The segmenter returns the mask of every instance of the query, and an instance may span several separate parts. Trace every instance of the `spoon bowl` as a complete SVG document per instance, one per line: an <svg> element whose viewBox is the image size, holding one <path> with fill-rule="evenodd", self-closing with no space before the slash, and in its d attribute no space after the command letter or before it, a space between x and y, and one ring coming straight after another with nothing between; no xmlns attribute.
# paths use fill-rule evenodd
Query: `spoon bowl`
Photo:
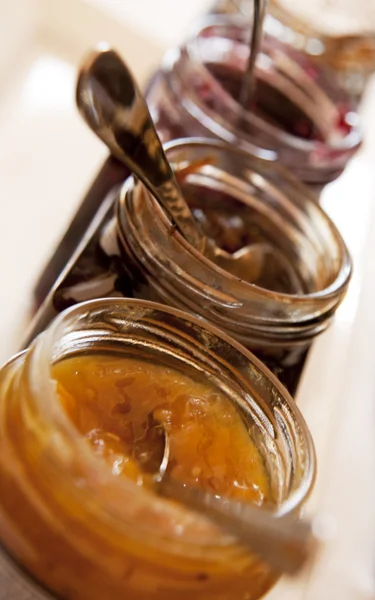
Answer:
<svg viewBox="0 0 375 600"><path fill-rule="evenodd" d="M234 253L230 253L216 246L207 245L205 254L209 256L210 249L212 253L212 259L219 267L235 276L239 279L243 280L249 283L254 283L260 280L265 267L265 258L269 248L264 244L258 243L242 247Z"/></svg>

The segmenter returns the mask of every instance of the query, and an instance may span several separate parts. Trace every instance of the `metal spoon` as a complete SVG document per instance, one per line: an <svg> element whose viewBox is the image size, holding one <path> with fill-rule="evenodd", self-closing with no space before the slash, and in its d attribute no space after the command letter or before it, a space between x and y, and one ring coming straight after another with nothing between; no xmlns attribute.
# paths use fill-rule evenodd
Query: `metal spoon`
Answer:
<svg viewBox="0 0 375 600"><path fill-rule="evenodd" d="M168 476L168 469L170 454L170 440L164 425L151 414L149 414L147 439L152 439L152 445L148 444L148 451L145 451L144 443L134 448L134 456L144 471L151 474L158 492L206 516L236 538L241 544L254 552L276 570L283 573L296 574L315 553L317 549L317 541L312 532L312 526L310 522L293 520L287 517L278 517L269 511L251 504L226 499L197 488L179 482Z"/></svg>
<svg viewBox="0 0 375 600"><path fill-rule="evenodd" d="M266 9L267 0L254 0L253 7L253 19L249 50L249 54L245 72L242 82L240 93L240 102L243 108L247 110L255 92L255 68L256 60L260 50L263 32L263 26Z"/></svg>
<svg viewBox="0 0 375 600"><path fill-rule="evenodd" d="M212 239L208 242L195 220L183 196L164 151L145 101L128 67L117 53L103 43L91 52L81 66L77 83L76 100L80 113L93 132L105 143L113 155L123 162L147 187L162 206L186 240L209 258L227 270L237 275L241 272L241 278L249 282L248 273L252 273L254 258L259 264L259 249L253 249L249 246L232 255L218 247Z"/></svg>
<svg viewBox="0 0 375 600"><path fill-rule="evenodd" d="M163 149L145 101L130 71L119 55L105 44L101 44L97 49L93 50L82 64L77 81L76 96L77 105L83 118L92 130L107 146L113 155L123 162L147 187L163 207L186 239L195 247L202 250L206 241L196 224L193 216L185 201Z"/></svg>

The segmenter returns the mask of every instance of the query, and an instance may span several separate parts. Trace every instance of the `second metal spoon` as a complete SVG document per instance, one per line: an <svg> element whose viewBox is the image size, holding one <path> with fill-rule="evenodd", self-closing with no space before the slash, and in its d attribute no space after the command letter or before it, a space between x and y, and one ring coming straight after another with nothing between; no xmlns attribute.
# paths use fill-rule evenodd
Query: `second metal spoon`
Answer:
<svg viewBox="0 0 375 600"><path fill-rule="evenodd" d="M78 77L76 93L76 102L82 116L92 130L107 146L113 155L126 164L133 173L143 182L166 211L176 226L188 242L202 252L205 246L205 238L198 227L190 210L184 199L164 151L145 101L130 71L117 53L106 45L102 44L91 52L82 65Z"/></svg>
<svg viewBox="0 0 375 600"><path fill-rule="evenodd" d="M253 20L251 36L249 44L249 55L241 87L240 96L240 102L245 110L249 110L249 105L254 96L256 84L255 79L255 68L256 60L260 50L263 33L263 26L267 4L267 0L254 0L253 7Z"/></svg>

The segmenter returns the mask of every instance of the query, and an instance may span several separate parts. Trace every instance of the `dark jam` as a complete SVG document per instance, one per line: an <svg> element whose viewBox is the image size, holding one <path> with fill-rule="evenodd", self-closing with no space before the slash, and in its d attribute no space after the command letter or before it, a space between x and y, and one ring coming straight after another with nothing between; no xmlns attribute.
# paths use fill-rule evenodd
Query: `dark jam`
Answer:
<svg viewBox="0 0 375 600"><path fill-rule="evenodd" d="M274 86L269 85L266 81L258 77L256 83L254 97L248 107L248 111L273 126L291 135L307 140L323 141L322 135L312 121L299 106ZM241 86L243 77L243 72L219 63L206 63L205 66L208 70L230 95L239 102Z"/></svg>

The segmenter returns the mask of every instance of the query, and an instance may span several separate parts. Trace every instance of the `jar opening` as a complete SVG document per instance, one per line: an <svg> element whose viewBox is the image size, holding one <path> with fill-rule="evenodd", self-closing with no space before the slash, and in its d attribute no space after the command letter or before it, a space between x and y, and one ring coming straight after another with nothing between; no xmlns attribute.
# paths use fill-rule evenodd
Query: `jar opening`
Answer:
<svg viewBox="0 0 375 600"><path fill-rule="evenodd" d="M187 309L217 323L241 341L248 331L262 340L271 335L272 341L293 338L302 342L321 329L323 320L327 324L348 283L351 267L350 259L342 239L333 224L300 184L282 170L219 142L189 139L173 142L166 147L168 158L176 167L177 177L179 166L191 165L189 175L179 182L197 217L206 228L206 233L229 252L235 252L240 246L253 245L260 252L261 260L251 282L224 271L192 248L175 232L171 235L170 222L143 188L129 180L123 189L118 209L119 234L121 241L140 266L143 275L157 296L168 304Z"/></svg>

